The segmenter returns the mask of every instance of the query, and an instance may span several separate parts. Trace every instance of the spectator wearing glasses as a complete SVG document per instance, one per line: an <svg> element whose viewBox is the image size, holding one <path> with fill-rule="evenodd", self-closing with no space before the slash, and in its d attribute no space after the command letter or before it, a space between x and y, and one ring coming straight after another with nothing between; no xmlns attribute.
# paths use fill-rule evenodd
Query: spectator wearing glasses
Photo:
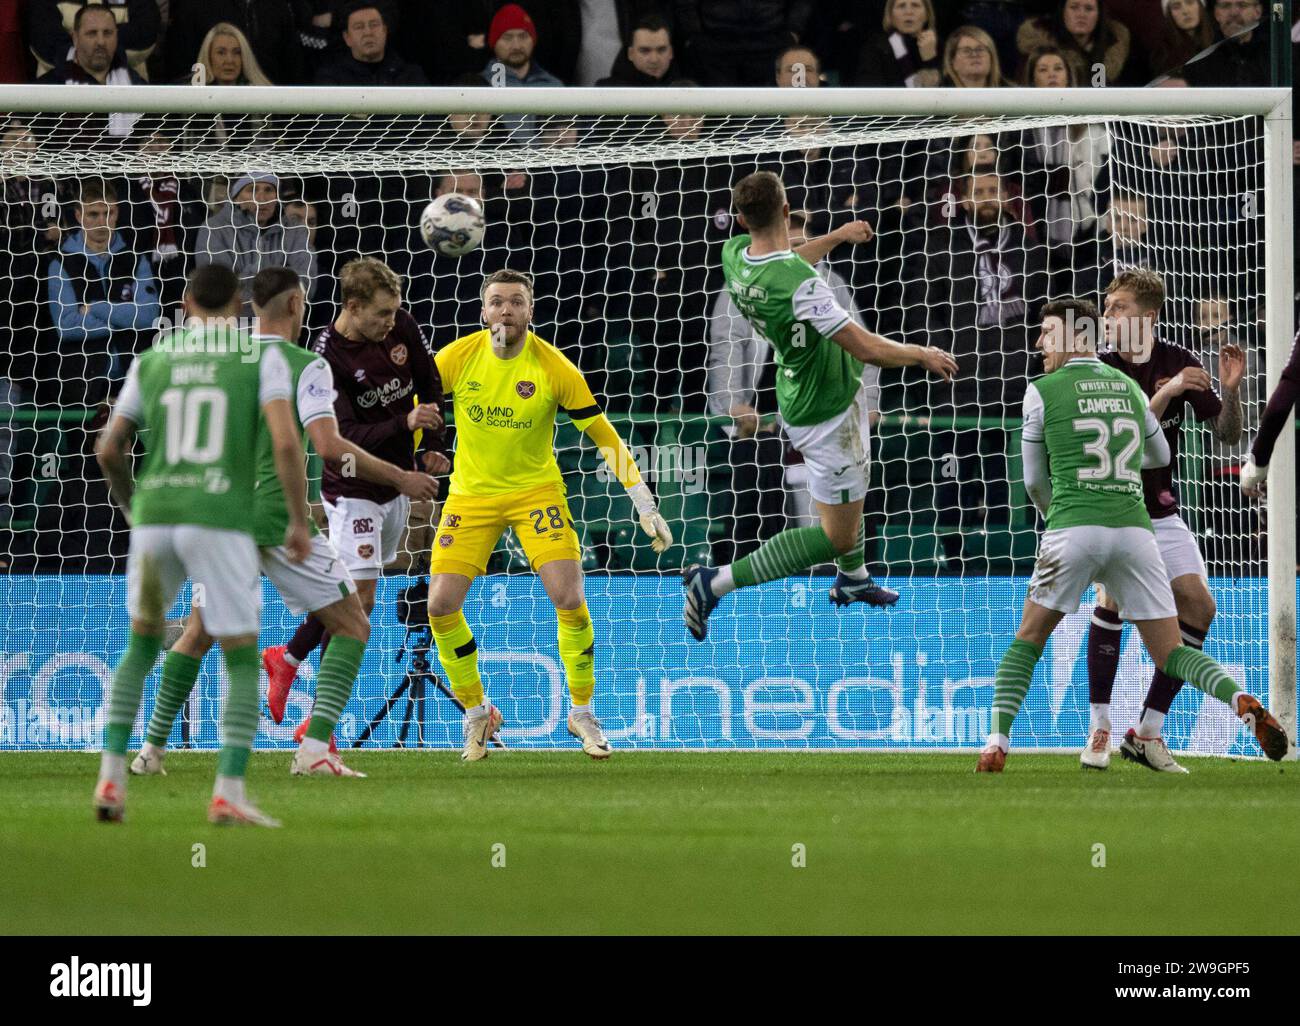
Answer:
<svg viewBox="0 0 1300 1026"><path fill-rule="evenodd" d="M996 48L990 36L978 27L966 25L957 29L950 35L944 48L942 67L942 85L957 88L979 88L1002 87L1009 84L1004 77Z"/></svg>

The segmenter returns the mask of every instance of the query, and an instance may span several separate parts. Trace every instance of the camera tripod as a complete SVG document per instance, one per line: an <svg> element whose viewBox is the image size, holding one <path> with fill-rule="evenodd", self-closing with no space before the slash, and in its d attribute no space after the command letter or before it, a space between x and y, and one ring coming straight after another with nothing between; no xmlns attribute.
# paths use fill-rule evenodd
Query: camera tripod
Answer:
<svg viewBox="0 0 1300 1026"><path fill-rule="evenodd" d="M382 709L359 734L351 747L358 748L366 741L405 695L406 701L397 740L397 748L407 747L407 738L413 719L416 724L416 738L414 747L425 748L426 702L430 685L450 700L463 715L464 707L440 677L433 673L430 658L433 645L431 627L427 624L407 625L405 639L395 658L395 662L401 662L410 649L411 658L410 665L394 692L386 699ZM499 736L494 734L490 743L497 748L505 747Z"/></svg>

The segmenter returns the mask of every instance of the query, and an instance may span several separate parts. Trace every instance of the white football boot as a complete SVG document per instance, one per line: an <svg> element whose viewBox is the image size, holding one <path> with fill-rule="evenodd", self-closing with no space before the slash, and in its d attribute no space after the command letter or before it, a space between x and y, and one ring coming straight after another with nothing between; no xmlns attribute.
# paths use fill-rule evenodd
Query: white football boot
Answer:
<svg viewBox="0 0 1300 1026"><path fill-rule="evenodd" d="M291 775L298 776L318 775L340 777L365 778L368 774L350 768L343 763L337 752L327 751L313 755L300 748L295 752L291 768Z"/></svg>
<svg viewBox="0 0 1300 1026"><path fill-rule="evenodd" d="M567 723L568 732L582 742L582 750L593 759L599 760L608 759L612 753L612 748L603 732L600 722L589 709L584 710L571 710L568 716Z"/></svg>
<svg viewBox="0 0 1300 1026"><path fill-rule="evenodd" d="M1091 732L1088 743L1080 756L1081 767L1091 769L1104 770L1108 768L1111 754L1110 731L1098 728Z"/></svg>
<svg viewBox="0 0 1300 1026"><path fill-rule="evenodd" d="M477 715L465 714L463 725L464 742L461 757L464 762L477 761L486 758L489 752L488 747L489 742L503 724L503 717L500 711L495 705L489 704L487 711Z"/></svg>
<svg viewBox="0 0 1300 1026"><path fill-rule="evenodd" d="M149 742L145 742L140 751L130 765L130 772L135 775L167 775L163 762L166 749L155 745Z"/></svg>
<svg viewBox="0 0 1300 1026"><path fill-rule="evenodd" d="M1121 755L1126 759L1143 765L1155 771L1185 774L1189 772L1174 760L1162 737L1146 738L1138 737L1134 729L1130 728L1120 746Z"/></svg>

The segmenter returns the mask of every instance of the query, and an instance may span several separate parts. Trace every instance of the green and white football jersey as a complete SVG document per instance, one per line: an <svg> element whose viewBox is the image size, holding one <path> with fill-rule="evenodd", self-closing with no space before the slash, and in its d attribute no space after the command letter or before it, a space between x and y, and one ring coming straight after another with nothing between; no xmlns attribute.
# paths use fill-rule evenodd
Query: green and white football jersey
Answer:
<svg viewBox="0 0 1300 1026"><path fill-rule="evenodd" d="M335 416L332 372L326 360L313 352L285 340L261 336L253 337L265 346L278 348L285 359L288 369L295 421L303 437L304 449L307 445L306 426L317 419ZM263 423L258 439L253 506L254 539L258 546L278 546L284 543L288 522L288 512L283 490L276 469L270 434ZM318 533L314 522L309 516L308 521L312 534Z"/></svg>
<svg viewBox="0 0 1300 1026"><path fill-rule="evenodd" d="M805 260L788 250L753 258L746 253L752 238L748 234L731 237L723 246L722 259L725 284L735 304L753 328L771 344L777 369L776 390L778 409L786 425L807 426L827 422L848 409L860 387L864 365L830 338L852 319L836 300L829 286Z"/></svg>
<svg viewBox="0 0 1300 1026"><path fill-rule="evenodd" d="M134 360L115 407L115 414L136 423L145 452L137 470L132 506L133 525L190 524L253 533L253 498L258 434L264 430L261 406L277 398L291 398L288 366L278 346L254 346L227 328L180 329Z"/></svg>
<svg viewBox="0 0 1300 1026"><path fill-rule="evenodd" d="M1049 462L1052 493L1046 516L1047 531L1079 526L1153 527L1144 505L1141 472L1146 441L1161 431L1137 382L1119 370L1106 366L1094 357L1077 357L1028 385L1024 401L1022 438L1027 465L1031 459L1030 446L1045 445Z"/></svg>

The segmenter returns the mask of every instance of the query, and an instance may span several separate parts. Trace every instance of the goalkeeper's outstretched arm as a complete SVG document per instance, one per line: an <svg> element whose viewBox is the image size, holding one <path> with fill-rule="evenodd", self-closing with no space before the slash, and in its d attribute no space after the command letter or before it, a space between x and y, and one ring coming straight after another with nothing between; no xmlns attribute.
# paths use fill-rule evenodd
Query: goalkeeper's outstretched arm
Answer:
<svg viewBox="0 0 1300 1026"><path fill-rule="evenodd" d="M658 509L654 495L643 481L631 453L604 413L599 413L594 416L574 420L574 424L598 447L605 462L625 488L633 502L641 527L651 537L653 550L661 553L674 543L672 533Z"/></svg>

